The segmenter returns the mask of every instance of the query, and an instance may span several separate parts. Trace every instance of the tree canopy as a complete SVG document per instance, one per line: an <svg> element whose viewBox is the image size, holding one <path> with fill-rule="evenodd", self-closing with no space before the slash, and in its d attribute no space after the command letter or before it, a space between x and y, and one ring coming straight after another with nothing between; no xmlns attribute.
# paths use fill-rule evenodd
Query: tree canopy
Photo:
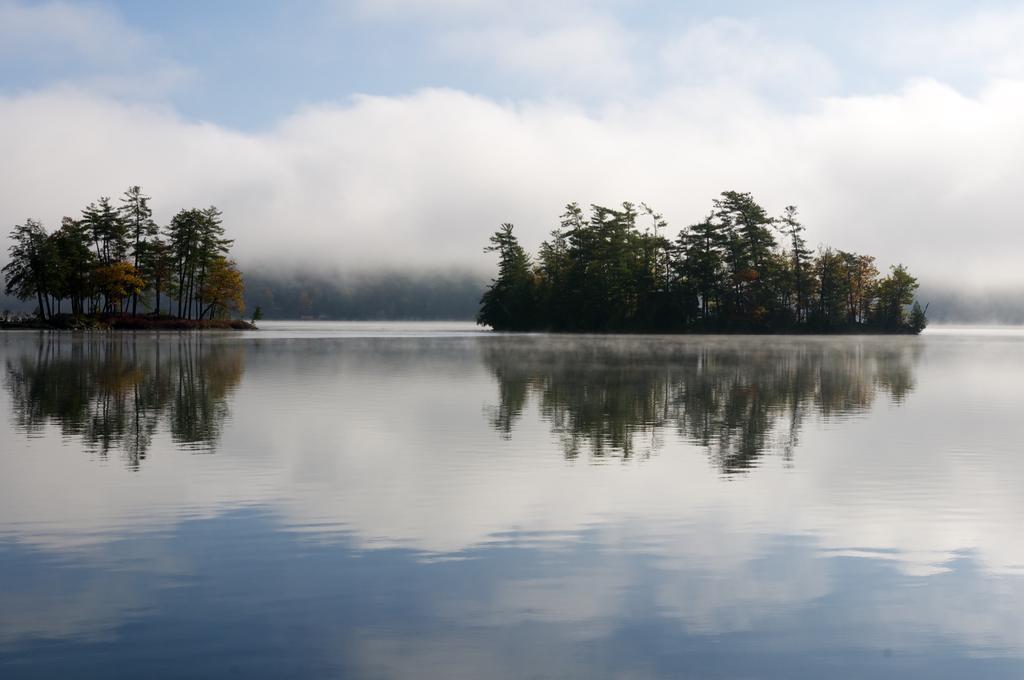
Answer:
<svg viewBox="0 0 1024 680"><path fill-rule="evenodd" d="M623 203L618 209L591 204L589 218L577 203L570 203L549 240L542 242L535 262L517 241L512 224L502 224L485 250L499 254L499 272L482 296L477 321L498 330L541 330L589 332L856 332L918 333L927 325L926 309L913 299L919 283L901 264L882 277L872 256L824 247L813 253L807 244L796 206L787 206L782 215L774 218L747 193L726 190L714 200L708 216L668 239L666 221L645 204Z"/></svg>
<svg viewBox="0 0 1024 680"><path fill-rule="evenodd" d="M166 300L166 313L182 319L210 319L243 313L243 277L228 255L233 241L226 238L220 211L216 207L181 209L162 230L153 219L148 197L134 184L126 190L118 207L106 196L84 207L80 218L64 217L59 228L49 234L39 221L31 219L11 230L10 261L2 268L6 293L23 300L36 299L38 316L44 321L63 312L65 300L72 315L138 313L140 307L159 316Z"/></svg>

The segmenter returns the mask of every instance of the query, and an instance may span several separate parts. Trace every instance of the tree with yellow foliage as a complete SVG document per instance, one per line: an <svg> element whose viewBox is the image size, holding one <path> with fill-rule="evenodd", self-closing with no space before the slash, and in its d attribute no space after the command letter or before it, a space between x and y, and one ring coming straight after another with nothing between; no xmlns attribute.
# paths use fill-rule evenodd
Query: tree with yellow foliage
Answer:
<svg viewBox="0 0 1024 680"><path fill-rule="evenodd" d="M116 261L108 264L96 267L93 273L93 281L97 291L105 298L105 311L110 312L119 311L121 304L129 298L137 295L146 288L146 283L134 265L125 261Z"/></svg>
<svg viewBox="0 0 1024 680"><path fill-rule="evenodd" d="M244 312L245 308L243 297L244 285L242 275L234 261L224 257L218 257L213 259L207 272L200 293L204 306L199 318L209 316L209 318L226 317Z"/></svg>

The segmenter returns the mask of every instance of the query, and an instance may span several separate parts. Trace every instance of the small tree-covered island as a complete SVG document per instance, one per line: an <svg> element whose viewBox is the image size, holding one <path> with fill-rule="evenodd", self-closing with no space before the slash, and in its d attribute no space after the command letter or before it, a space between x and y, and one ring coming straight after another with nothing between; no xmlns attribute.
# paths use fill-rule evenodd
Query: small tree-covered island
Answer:
<svg viewBox="0 0 1024 680"><path fill-rule="evenodd" d="M181 209L162 230L153 219L148 197L139 186L130 186L116 206L106 196L82 209L80 220L65 216L59 228L49 233L38 220L29 219L10 231L9 261L2 269L6 294L37 303L34 318L14 321L5 318L0 324L25 327L144 329L242 329L255 327L238 317L244 312L242 275L229 255L233 241L226 238L220 212L216 207Z"/></svg>
<svg viewBox="0 0 1024 680"><path fill-rule="evenodd" d="M517 240L511 224L502 224L484 251L498 253L498 274L482 296L477 322L501 331L622 332L708 332L919 333L927 326L926 309L913 299L919 283L902 265L893 266L887 275L880 276L874 257L821 246L815 253L808 246L796 207L788 206L780 217L770 217L748 192L723 191L705 220L683 229L673 241L663 234L668 226L663 217L644 204L623 203L620 210L592 204L589 218L577 203L570 203L550 239L542 243L536 259L531 258Z"/></svg>

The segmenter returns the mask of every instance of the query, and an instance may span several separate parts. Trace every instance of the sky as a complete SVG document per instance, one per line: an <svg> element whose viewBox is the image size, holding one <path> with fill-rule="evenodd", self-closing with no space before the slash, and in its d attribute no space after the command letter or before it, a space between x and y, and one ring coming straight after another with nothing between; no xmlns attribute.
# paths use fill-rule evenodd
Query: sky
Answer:
<svg viewBox="0 0 1024 680"><path fill-rule="evenodd" d="M945 280L984 289L1024 285L1020 259L1024 238L1016 199L1024 174L1024 6L995 2L680 2L632 0L373 0L110 2L0 1L0 226L34 217L53 227L101 195L118 196L130 183L144 186L162 223L180 208L215 204L222 209L242 267L279 265L356 272L402 267L490 271L492 256L482 253L488 236L501 222L512 221L525 245L534 249L555 225L565 203L645 202L665 215L674 231L699 220L722 190L750 191L774 215L790 204L798 205L812 243L876 254L883 267L902 261L926 283Z"/></svg>

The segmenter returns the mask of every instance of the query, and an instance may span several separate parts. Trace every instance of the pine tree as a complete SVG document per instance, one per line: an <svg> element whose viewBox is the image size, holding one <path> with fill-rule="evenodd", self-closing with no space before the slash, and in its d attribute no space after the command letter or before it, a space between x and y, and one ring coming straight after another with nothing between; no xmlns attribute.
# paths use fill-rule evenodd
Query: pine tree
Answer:
<svg viewBox="0 0 1024 680"><path fill-rule="evenodd" d="M923 309L918 301L914 301L911 311L909 319L907 324L910 332L917 334L924 330L928 323L926 315L928 304Z"/></svg>
<svg viewBox="0 0 1024 680"><path fill-rule="evenodd" d="M64 217L60 228L49 236L53 245L54 261L60 272L59 278L60 286L53 292L59 301L65 297L70 299L72 315L80 315L86 313L86 303L94 296L92 274L95 262L95 256L91 248L90 237L87 229L81 222L68 217Z"/></svg>
<svg viewBox="0 0 1024 680"><path fill-rule="evenodd" d="M779 229L789 240L795 309L795 319L798 324L806 321L810 291L809 281L812 258L803 235L805 228L797 218L798 211L795 205L785 207L783 215L776 222Z"/></svg>
<svg viewBox="0 0 1024 680"><path fill-rule="evenodd" d="M762 207L755 202L751 194L746 192L725 191L714 202L714 216L729 237L728 251L732 286L727 305L738 321L746 325L770 303L771 291L765 287L764 276L769 259L776 244L770 228L772 221Z"/></svg>
<svg viewBox="0 0 1024 680"><path fill-rule="evenodd" d="M100 264L108 264L125 259L129 250L128 227L121 214L111 203L109 197L101 197L98 202L89 204L82 212L82 221L89 233L96 251L96 257Z"/></svg>
<svg viewBox="0 0 1024 680"><path fill-rule="evenodd" d="M154 293L153 312L159 316L161 305L161 294L166 292L169 298L172 292L175 268L175 263L171 246L164 240L157 236L142 243L140 247L139 268L140 273Z"/></svg>
<svg viewBox="0 0 1024 680"><path fill-rule="evenodd" d="M128 188L121 199L122 204L119 210L121 218L126 227L128 237L131 243L132 253L132 263L136 270L141 271L141 260L148 240L157 236L158 228L152 217L152 211L148 204L150 197L143 194L139 186L135 185ZM138 294L134 294L131 299L132 313L137 315L138 303Z"/></svg>
<svg viewBox="0 0 1024 680"><path fill-rule="evenodd" d="M196 271L193 289L196 303L195 310L201 320L206 315L202 303L202 291L206 283L209 273L217 261L228 253L233 241L225 238L225 230L223 226L221 211L213 205L201 211L200 231L196 261Z"/></svg>
<svg viewBox="0 0 1024 680"><path fill-rule="evenodd" d="M847 310L847 279L844 258L840 253L830 248L825 248L814 261L814 269L818 284L816 305L812 317L812 324L820 330L837 330L845 325Z"/></svg>
<svg viewBox="0 0 1024 680"><path fill-rule="evenodd" d="M201 318L204 312L200 295L208 270L216 258L226 255L233 241L225 238L220 211L212 206L206 209L191 209L179 211L172 219L166 233L174 264L177 296L177 315L182 318Z"/></svg>
<svg viewBox="0 0 1024 680"><path fill-rule="evenodd" d="M898 331L907 329L906 307L914 302L914 294L918 287L917 279L909 274L903 265L899 264L891 267L890 274L878 283L877 291L877 299L873 322L875 326L883 330Z"/></svg>
<svg viewBox="0 0 1024 680"><path fill-rule="evenodd" d="M530 270L530 259L513 233L513 225L505 222L490 238L491 245L485 248L485 252L497 252L499 257L499 268L498 275L482 296L477 322L482 325L488 325L497 330L523 330L531 327L534 300L532 276Z"/></svg>
<svg viewBox="0 0 1024 680"><path fill-rule="evenodd" d="M173 264L173 275L176 280L177 317L185 318L187 309L186 303L191 297L190 282L194 268L200 235L203 216L201 211L196 209L183 209L174 215L166 230L166 237Z"/></svg>
<svg viewBox="0 0 1024 680"><path fill-rule="evenodd" d="M708 328L713 308L717 313L721 302L726 275L725 268L726 247L729 239L722 224L709 215L705 220L680 232L677 243L682 256L678 263L679 276L698 294L701 323Z"/></svg>
<svg viewBox="0 0 1024 680"><path fill-rule="evenodd" d="M9 234L13 243L9 248L9 261L2 269L5 281L5 294L12 295L22 300L27 300L36 297L39 317L44 320L48 318L50 310L48 285L51 272L50 267L52 260L51 246L45 229L39 221L30 218L22 225L16 225Z"/></svg>

